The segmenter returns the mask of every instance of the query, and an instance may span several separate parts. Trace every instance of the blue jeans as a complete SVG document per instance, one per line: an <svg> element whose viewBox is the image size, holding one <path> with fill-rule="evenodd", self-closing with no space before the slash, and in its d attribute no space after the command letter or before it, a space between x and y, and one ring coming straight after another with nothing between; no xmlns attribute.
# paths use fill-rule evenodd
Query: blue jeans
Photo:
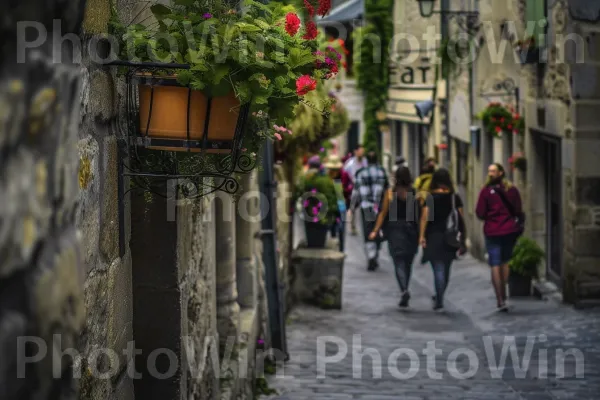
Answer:
<svg viewBox="0 0 600 400"><path fill-rule="evenodd" d="M450 273L450 269L452 261L447 262L439 261L432 261L431 264L433 272L434 278L434 282L436 297L436 301L438 305L443 305L444 295L449 282Z"/></svg>
<svg viewBox="0 0 600 400"><path fill-rule="evenodd" d="M394 260L395 273L398 284L402 292L407 292L412 272L412 264L414 256L408 256L404 257L400 257Z"/></svg>

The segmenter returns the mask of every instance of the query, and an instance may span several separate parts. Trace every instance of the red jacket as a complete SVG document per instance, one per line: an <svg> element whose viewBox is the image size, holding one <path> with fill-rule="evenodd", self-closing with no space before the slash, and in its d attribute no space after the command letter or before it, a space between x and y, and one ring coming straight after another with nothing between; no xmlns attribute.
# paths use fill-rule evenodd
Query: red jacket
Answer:
<svg viewBox="0 0 600 400"><path fill-rule="evenodd" d="M515 222L515 218L511 214L505 205L497 191L504 190L504 196L513 207L515 212L518 215L522 213L522 203L519 191L515 186L511 186L507 191L500 185L488 186L482 189L480 193L476 208L476 214L478 218L484 221L484 234L487 236L501 236L509 234L518 233L520 229Z"/></svg>

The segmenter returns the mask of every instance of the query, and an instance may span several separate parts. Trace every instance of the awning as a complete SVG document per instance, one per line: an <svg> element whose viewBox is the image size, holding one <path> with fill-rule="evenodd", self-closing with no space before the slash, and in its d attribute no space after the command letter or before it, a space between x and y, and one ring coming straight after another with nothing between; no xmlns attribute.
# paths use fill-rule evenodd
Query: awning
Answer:
<svg viewBox="0 0 600 400"><path fill-rule="evenodd" d="M389 95L387 106L387 115L388 119L421 124L430 124L433 110L430 115L422 120L417 116L415 105L418 101L434 100L434 86L430 85L398 85L389 89L388 95Z"/></svg>
<svg viewBox="0 0 600 400"><path fill-rule="evenodd" d="M363 17L365 10L364 0L350 0L331 10L329 14L324 17L317 19L317 24L321 24L326 25L327 23L338 22L346 22L359 19Z"/></svg>

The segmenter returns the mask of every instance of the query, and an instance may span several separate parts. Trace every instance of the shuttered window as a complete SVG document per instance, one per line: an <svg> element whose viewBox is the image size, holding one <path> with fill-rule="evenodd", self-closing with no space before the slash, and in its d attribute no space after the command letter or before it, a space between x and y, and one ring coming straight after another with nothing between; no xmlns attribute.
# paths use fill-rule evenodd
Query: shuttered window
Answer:
<svg viewBox="0 0 600 400"><path fill-rule="evenodd" d="M546 43L547 12L547 0L527 0L526 17L525 26L526 32L525 36L533 36L535 39L535 43L537 47L541 48L545 47Z"/></svg>

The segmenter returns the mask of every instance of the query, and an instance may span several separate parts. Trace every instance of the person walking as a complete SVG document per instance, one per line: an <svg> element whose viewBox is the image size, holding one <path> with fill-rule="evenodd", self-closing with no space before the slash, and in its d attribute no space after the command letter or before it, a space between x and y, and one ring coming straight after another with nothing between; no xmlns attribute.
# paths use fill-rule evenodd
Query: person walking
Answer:
<svg viewBox="0 0 600 400"><path fill-rule="evenodd" d="M344 209L348 210L350 206L351 197L353 189L353 181L350 176L348 172L342 167L341 171L341 180L345 202L346 208ZM351 229L351 234L356 236L356 229L354 219L350 219ZM349 153L341 160L344 165L353 155Z"/></svg>
<svg viewBox="0 0 600 400"><path fill-rule="evenodd" d="M420 174L415 181L415 188L419 193L419 191L426 192L429 190L429 186L431 182L432 177L437 167L434 158L431 157L426 160L421 169Z"/></svg>
<svg viewBox="0 0 600 400"><path fill-rule="evenodd" d="M378 259L381 242L380 237L373 240L369 239L369 235L372 231L375 224L382 196L389 186L387 175L383 167L378 164L377 155L374 151L367 154L368 166L362 168L357 171L355 178L350 210L360 208L366 255L368 260L368 270L372 271L378 268Z"/></svg>
<svg viewBox="0 0 600 400"><path fill-rule="evenodd" d="M502 165L496 163L490 165L488 169L488 178L486 184L480 192L476 208L476 214L479 219L484 221L484 232L489 264L491 268L491 280L494 288L497 301L497 307L499 311L508 311L506 290L506 286L509 276L509 264L516 241L523 231L524 215L522 211L522 203L519 191L511 182L506 179L505 171Z"/></svg>
<svg viewBox="0 0 600 400"><path fill-rule="evenodd" d="M431 179L429 194L425 200L420 199L422 207L420 218L419 242L423 250L422 263L430 262L434 276L435 294L432 298L434 311L444 311L444 296L449 282L451 265L457 254L462 255L467 251L464 240L466 236L466 228L464 222L463 202L456 192L448 169L441 168L434 172Z"/></svg>
<svg viewBox="0 0 600 400"><path fill-rule="evenodd" d="M344 164L343 170L345 171L354 187L355 178L357 171L362 168L366 167L369 164L364 156L364 148L361 144L354 151L354 156L350 157ZM351 227L351 233L354 237L357 234L356 223L356 219L349 215ZM356 210L350 210L354 212Z"/></svg>
<svg viewBox="0 0 600 400"><path fill-rule="evenodd" d="M331 232L331 237L339 237L339 248L342 253L344 250L345 234L346 204L342 179L342 170L343 164L337 155L333 154L327 158L327 161L324 166L326 168L328 175L333 179L337 201L338 213L335 221L332 225Z"/></svg>
<svg viewBox="0 0 600 400"><path fill-rule="evenodd" d="M412 272L412 264L418 249L418 205L409 168L405 166L401 166L396 170L394 188L387 191L383 198L382 208L376 222L375 226L369 236L369 240L375 240L379 234L380 230L383 229L388 242L389 252L393 260L396 278L401 292L399 307L408 307L410 298L409 285Z"/></svg>

